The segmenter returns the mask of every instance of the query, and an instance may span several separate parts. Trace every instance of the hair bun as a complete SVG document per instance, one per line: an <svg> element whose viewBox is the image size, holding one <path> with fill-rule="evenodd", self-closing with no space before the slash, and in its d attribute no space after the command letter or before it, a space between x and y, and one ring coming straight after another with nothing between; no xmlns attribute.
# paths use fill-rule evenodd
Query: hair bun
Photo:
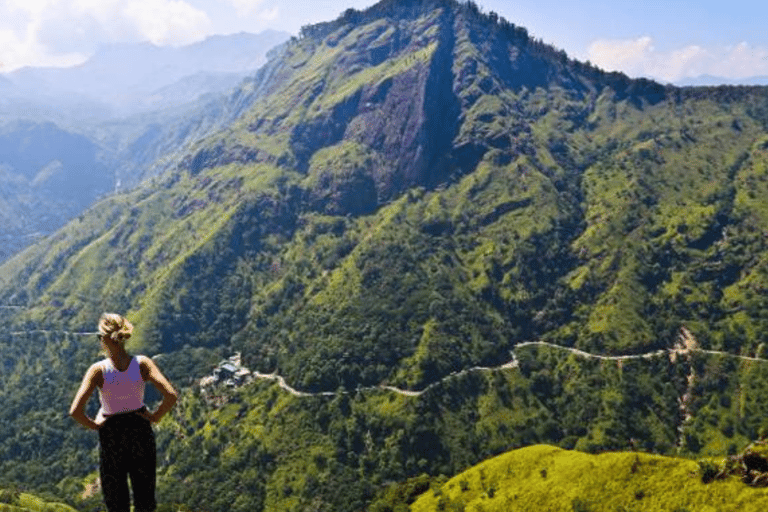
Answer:
<svg viewBox="0 0 768 512"><path fill-rule="evenodd" d="M99 321L98 328L101 335L106 338L113 341L122 341L131 337L133 326L127 319L120 315L113 313L103 313Z"/></svg>

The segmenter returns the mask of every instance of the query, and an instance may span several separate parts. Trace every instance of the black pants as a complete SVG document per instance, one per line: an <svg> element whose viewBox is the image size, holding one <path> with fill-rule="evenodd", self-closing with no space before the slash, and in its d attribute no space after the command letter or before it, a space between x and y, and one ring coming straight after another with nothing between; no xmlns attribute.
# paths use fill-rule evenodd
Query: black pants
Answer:
<svg viewBox="0 0 768 512"><path fill-rule="evenodd" d="M154 433L149 421L137 413L127 413L109 417L99 430L100 450L100 477L105 502L108 512L130 512L130 496L128 486L128 478L130 477L135 512L152 512L156 509L155 492L156 468L156 447Z"/></svg>

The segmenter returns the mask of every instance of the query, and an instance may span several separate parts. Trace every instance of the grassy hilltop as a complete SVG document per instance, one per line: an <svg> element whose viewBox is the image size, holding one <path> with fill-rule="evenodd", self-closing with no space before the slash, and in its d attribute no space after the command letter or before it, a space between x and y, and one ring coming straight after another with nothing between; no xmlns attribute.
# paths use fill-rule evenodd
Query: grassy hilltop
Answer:
<svg viewBox="0 0 768 512"><path fill-rule="evenodd" d="M541 510L571 512L645 511L666 512L755 512L764 510L768 502L768 489L750 487L735 478L704 484L695 461L631 452L606 453L595 455L565 450L545 445L535 445L504 454L488 460L456 476L421 496L411 507L412 512L428 512L444 510L503 512Z"/></svg>
<svg viewBox="0 0 768 512"><path fill-rule="evenodd" d="M77 510L65 504L47 500L31 494L12 491L0 488L0 512L77 512Z"/></svg>

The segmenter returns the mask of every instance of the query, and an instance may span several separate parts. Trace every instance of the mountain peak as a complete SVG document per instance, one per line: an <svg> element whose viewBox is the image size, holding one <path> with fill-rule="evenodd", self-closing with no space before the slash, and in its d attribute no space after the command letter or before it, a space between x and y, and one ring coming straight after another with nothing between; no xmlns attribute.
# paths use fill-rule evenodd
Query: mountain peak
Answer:
<svg viewBox="0 0 768 512"><path fill-rule="evenodd" d="M558 84L567 87L612 87L621 96L627 95L646 96L653 102L666 95L667 87L647 78L633 79L620 72L606 72L590 64L570 59L565 51L531 37L527 29L512 22L492 11L485 12L478 4L471 0L461 2L456 0L383 0L363 10L347 9L335 20L301 27L300 36L321 40L335 31L376 22L415 19L440 10L452 19L458 19L468 24L474 32L471 42L476 45L486 38L485 49L497 52L492 58L502 65L509 58L497 53L501 49L510 49L513 58L521 57L519 64L527 63L532 66L527 69L518 65L513 67L518 76L516 80L519 86L524 85L531 88Z"/></svg>
<svg viewBox="0 0 768 512"><path fill-rule="evenodd" d="M459 3L454 0L384 0L362 11L349 9L333 21L306 26L253 82L252 87L266 93L254 101L238 128L249 135L217 137L186 158L185 167L196 173L204 168L242 160L281 163L308 175L318 207L336 212L368 212L413 186L433 187L451 177L473 170L489 151L497 152L509 161L531 143L525 116L512 116L521 97L540 89L562 88L569 96L594 99L600 90L609 86L619 98L633 95L637 101L656 102L667 94L664 87L649 81L631 80L620 73L605 73L589 65L569 59L565 52L532 39L526 30L492 13L483 13L474 2ZM367 208L343 192L360 189L349 184L366 182ZM344 171L332 155L339 151L348 157L355 155L355 165ZM241 103L245 100L240 92L235 99Z"/></svg>

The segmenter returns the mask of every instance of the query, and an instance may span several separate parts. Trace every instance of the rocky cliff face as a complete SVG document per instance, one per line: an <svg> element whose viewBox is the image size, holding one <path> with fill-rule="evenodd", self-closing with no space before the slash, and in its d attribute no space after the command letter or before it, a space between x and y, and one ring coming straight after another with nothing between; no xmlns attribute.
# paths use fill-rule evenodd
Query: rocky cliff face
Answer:
<svg viewBox="0 0 768 512"><path fill-rule="evenodd" d="M456 131L457 103L452 91L452 16L450 11L433 7L428 16L415 20L395 16L358 24L340 23L321 38L307 36L288 49L278 70L273 74L271 88L275 93L264 96L246 117L255 119L245 128L253 139L278 139L281 144L279 154L265 154L264 149L226 148L221 139L212 147L206 147L189 159L189 167L195 170L237 160L269 161L289 165L308 177L310 202L321 209L336 212L369 212L416 184L435 184L446 175L447 162L445 154ZM364 204L349 196L363 190Z"/></svg>
<svg viewBox="0 0 768 512"><path fill-rule="evenodd" d="M415 185L430 188L474 169L489 149L501 150L509 161L530 143L530 127L514 113L520 108L514 94L554 84L582 97L596 94L586 72L583 77L574 72L565 55L529 41L526 31L510 24L493 25L490 35L481 15L472 9L456 10L451 2L407 2L403 4L385 2L363 13L352 12L332 23L305 29L304 38L293 43L273 66L267 92L245 116L253 121L241 127L246 133L236 143L219 136L188 158L186 167L194 171L235 161L263 161L288 166L306 175L309 201L321 210L339 213L369 212ZM348 197L356 189L366 198L363 204ZM265 149L264 140L277 144Z"/></svg>

